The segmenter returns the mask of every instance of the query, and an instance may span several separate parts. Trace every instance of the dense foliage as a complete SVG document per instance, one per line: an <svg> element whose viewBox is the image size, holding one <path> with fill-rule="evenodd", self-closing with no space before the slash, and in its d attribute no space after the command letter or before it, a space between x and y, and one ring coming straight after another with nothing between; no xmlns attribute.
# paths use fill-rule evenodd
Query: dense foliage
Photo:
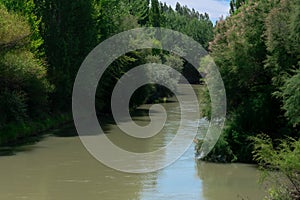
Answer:
<svg viewBox="0 0 300 200"><path fill-rule="evenodd" d="M178 4L175 10L157 0L76 0L72 1L50 0L0 0L1 9L0 34L0 127L1 138L5 138L0 143L4 143L48 127L53 116L58 116L58 113L70 113L72 88L75 77L82 62L89 52L100 42L120 32L134 28L146 26L165 27L180 31L189 35L207 48L209 42L213 37L213 26L207 14L201 14L184 6ZM98 112L110 112L110 96L115 84L124 73L134 67L150 61L168 64L188 75L195 82L199 81L199 75L182 59L168 52L157 50L140 50L124 55L113 62L100 80L96 97L96 107ZM131 100L131 107L133 108L147 101L151 101L171 95L170 91L158 86L148 85L135 92ZM40 120L37 126L41 128L32 128L32 124Z"/></svg>
<svg viewBox="0 0 300 200"><path fill-rule="evenodd" d="M231 0L231 15L225 19L220 19L216 26L214 40L209 44L209 49L214 60L219 67L226 88L228 111L227 121L224 132L213 150L204 160L226 162L240 161L245 162L257 162L264 171L263 180L273 183L267 199L277 200L300 199L299 159L300 113L300 39L300 25L299 21L300 5L299 0L249 0L243 1ZM203 112L208 118L211 112L208 106L210 102L206 90L204 90L204 107Z"/></svg>
<svg viewBox="0 0 300 200"><path fill-rule="evenodd" d="M175 9L157 0L76 0L72 1L50 0L0 0L0 144L8 143L48 128L70 118L60 113L70 113L72 88L74 80L81 63L90 51L100 42L120 32L139 27L164 27L185 33L209 50L219 68L225 84L228 100L228 118L224 133L206 160L229 162L235 161L258 162L261 167L279 171L287 177L290 183L284 187L276 187L271 194L270 199L299 199L299 157L300 113L300 0L230 0L230 16L225 19L220 19L215 28L206 13L202 14L178 3ZM98 112L110 112L110 96L115 84L126 72L136 66L150 62L169 65L182 72L191 83L199 83L200 74L184 60L169 52L158 49L141 50L127 53L114 61L100 80L96 97L96 107ZM129 105L134 108L143 103L172 95L170 91L160 86L148 85L136 90ZM203 101L204 107L203 112L208 118L210 113L208 92L204 89ZM154 75L159 76L161 72L157 70ZM288 136L289 140L281 140ZM157 41L157 46L162 45ZM261 136L262 131L265 135Z"/></svg>
<svg viewBox="0 0 300 200"><path fill-rule="evenodd" d="M252 162L252 154L253 147L248 139L251 136L255 136L263 132L271 136L272 139L281 138L287 135L296 138L299 136L299 118L300 114L299 109L299 60L300 56L299 49L299 19L299 1L293 0L285 0L277 1L273 0L263 1L253 0L245 2L239 6L237 10L224 20L222 19L217 23L215 31L215 38L210 44L210 51L216 63L219 67L225 84L228 102L228 121L224 132L224 136L220 139L220 143L228 143L230 149L222 153L229 158L236 157L238 161L248 162ZM214 156L212 151L210 156Z"/></svg>
<svg viewBox="0 0 300 200"><path fill-rule="evenodd" d="M300 141L290 138L283 140L279 141L279 145L275 148L270 137L262 134L257 137L253 138L254 144L254 158L258 163L260 167L264 172L262 177L262 181L267 181L272 184L272 188L268 191L270 195L266 199L277 200L300 199L300 181L299 177L300 169Z"/></svg>
<svg viewBox="0 0 300 200"><path fill-rule="evenodd" d="M0 108L1 112L0 121L0 129L5 128L6 124L15 123L22 124L29 119L36 119L42 116L46 110L46 106L48 105L48 95L52 90L53 88L47 79L47 73L45 65L43 61L36 58L34 54L29 50L33 47L30 38L30 28L25 18L18 15L8 13L7 9L1 5L0 8L0 47L0 99ZM1 133L0 143L14 138L13 135Z"/></svg>
<svg viewBox="0 0 300 200"><path fill-rule="evenodd" d="M262 1L254 0L241 3L237 10L225 19L220 19L215 28L215 38L210 44L209 48L216 63L219 66L226 89L228 104L228 119L223 135L215 149L206 159L210 160L217 156L222 158L226 157L230 161L234 160L246 162L252 162L252 157L251 153L253 149L249 137L262 133L266 133L274 139L281 138L285 135L291 136L296 138L299 137L299 108L300 96L299 85L300 81L299 76L299 61L300 55L299 51L300 47L299 38L299 1L293 0L272 1L274 0ZM210 110L206 107L203 112L209 117ZM228 144L229 148L224 148L221 144ZM226 149L222 154L222 149ZM218 150L219 146L223 148Z"/></svg>

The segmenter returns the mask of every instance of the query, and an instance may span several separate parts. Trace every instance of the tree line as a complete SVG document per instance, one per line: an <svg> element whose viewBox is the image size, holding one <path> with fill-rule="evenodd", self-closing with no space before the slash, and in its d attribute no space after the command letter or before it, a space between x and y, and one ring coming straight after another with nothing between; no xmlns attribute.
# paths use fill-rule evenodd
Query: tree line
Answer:
<svg viewBox="0 0 300 200"><path fill-rule="evenodd" d="M5 144L49 128L69 119L73 83L78 69L86 56L97 44L114 35L123 31L139 27L164 27L179 31L190 36L208 50L219 68L226 88L228 111L227 121L224 132L212 152L205 159L210 161L241 162L257 162L261 167L282 172L288 179L291 184L282 184L279 178L279 187L271 192L270 199L299 199L300 183L298 176L300 172L299 144L300 128L300 22L300 2L296 0L230 0L230 16L220 19L214 28L207 14L202 14L178 3L174 9L158 0L82 0L67 1L55 0L0 0L0 144ZM190 82L199 82L199 73L184 60L171 53L158 50L145 49L128 53L113 62L100 81L96 97L96 107L98 112L110 112L110 96L114 85L123 74L134 67L149 62L164 63L174 66L185 75ZM171 95L170 91L158 86L148 85L135 92L130 105L133 109L142 103ZM211 106L207 105L202 111L209 119ZM204 102L209 103L208 92L204 90Z"/></svg>
<svg viewBox="0 0 300 200"><path fill-rule="evenodd" d="M178 3L175 9L157 0L84 0L65 1L57 0L0 0L0 102L0 144L8 143L17 139L48 128L60 122L70 119L71 99L73 83L78 70L84 59L93 48L106 39L123 31L139 27L165 27L185 33L192 37L206 48L213 37L213 25L207 14L202 14ZM99 83L96 99L96 107L98 112L110 112L110 102L109 97L116 82L125 72L138 65L151 61L170 64L176 66L185 73L191 76L194 81L199 81L199 74L194 73L188 63L173 54L161 51L142 50L129 53L117 59L108 69ZM158 86L145 86L135 93L131 104L132 108L150 100L170 95L170 91L164 90Z"/></svg>
<svg viewBox="0 0 300 200"><path fill-rule="evenodd" d="M271 190L269 199L299 199L300 183L299 175L300 171L299 143L300 129L300 25L300 0L249 0L243 1L231 0L231 14L225 19L220 19L217 23L214 31L215 35L209 46L210 53L220 70L226 88L228 109L227 122L223 134L214 149L206 159L211 161L240 162L255 162L260 164L261 168L271 170L280 171L280 176L275 178L275 187ZM204 111L209 118L210 109L205 108ZM282 173L288 181L283 181Z"/></svg>

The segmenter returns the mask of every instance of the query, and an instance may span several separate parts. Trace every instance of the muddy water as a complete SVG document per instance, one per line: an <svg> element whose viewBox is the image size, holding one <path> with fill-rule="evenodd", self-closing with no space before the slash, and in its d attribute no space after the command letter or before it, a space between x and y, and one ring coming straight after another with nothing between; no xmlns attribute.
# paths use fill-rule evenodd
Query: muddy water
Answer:
<svg viewBox="0 0 300 200"><path fill-rule="evenodd" d="M36 144L19 147L15 155L0 157L0 200L84 200L169 200L225 200L246 199L255 200L262 199L264 192L257 182L259 174L255 166L244 164L215 164L196 161L193 146L176 162L170 166L157 172L145 174L129 174L116 171L105 166L91 156L81 143L78 137L71 135L76 135L75 129L71 126L52 132ZM174 136L180 119L179 106L176 102L171 102L164 105L170 116L163 131L151 139L143 140L135 140L124 135L116 125L107 121L103 124L107 136L117 145L128 150L136 152L146 152L155 150L167 144ZM149 104L141 107L133 118L138 123L142 125L148 123L147 111Z"/></svg>

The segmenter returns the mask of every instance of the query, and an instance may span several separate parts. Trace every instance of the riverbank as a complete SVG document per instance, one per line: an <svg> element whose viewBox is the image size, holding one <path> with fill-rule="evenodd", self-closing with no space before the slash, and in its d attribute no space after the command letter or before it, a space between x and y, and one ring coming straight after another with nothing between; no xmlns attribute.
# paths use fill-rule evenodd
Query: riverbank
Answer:
<svg viewBox="0 0 300 200"><path fill-rule="evenodd" d="M52 130L50 129L58 128L64 125L73 121L73 117L71 112L66 113L59 113L48 115L42 119L36 120L30 119L21 123L11 123L0 127L0 147L7 146L12 146L21 145L25 143L33 137L40 136L45 132ZM147 104L154 103L164 103L168 102L167 97L161 98L163 97L157 97L152 99L147 100ZM112 117L111 113L97 112L98 117ZM138 109L135 107L130 109L130 112L133 113Z"/></svg>
<svg viewBox="0 0 300 200"><path fill-rule="evenodd" d="M7 146L13 146L25 143L28 138L41 135L45 132L50 130L61 126L72 121L72 114L70 113L58 113L54 115L49 115L43 118L44 119L34 120L32 119L30 120L18 123L12 123L5 125L4 126L0 128L0 147Z"/></svg>

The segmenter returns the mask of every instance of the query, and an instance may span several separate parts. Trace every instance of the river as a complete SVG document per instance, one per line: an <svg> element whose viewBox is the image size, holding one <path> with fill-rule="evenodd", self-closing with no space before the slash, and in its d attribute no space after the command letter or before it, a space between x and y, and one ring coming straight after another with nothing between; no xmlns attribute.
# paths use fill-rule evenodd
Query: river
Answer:
<svg viewBox="0 0 300 200"><path fill-rule="evenodd" d="M22 146L14 149L14 155L0 157L0 200L81 200L85 199L90 200L189 200L227 200L244 199L255 200L262 199L264 195L264 190L258 183L259 173L255 165L243 164L216 164L197 161L194 154L194 146L190 147L182 157L173 164L159 171L146 174L131 174L119 172L105 166L91 156L76 135L76 130L71 124L60 129L54 130L45 135L42 140L34 144ZM107 136L117 145L130 151L145 152L154 150L168 143L173 137L178 126L179 106L177 102L169 102L164 105L170 117L161 133L150 139L143 141L129 138L122 133L115 124L106 119L103 125ZM134 120L142 125L148 123L147 109L150 105L144 105L135 113Z"/></svg>

